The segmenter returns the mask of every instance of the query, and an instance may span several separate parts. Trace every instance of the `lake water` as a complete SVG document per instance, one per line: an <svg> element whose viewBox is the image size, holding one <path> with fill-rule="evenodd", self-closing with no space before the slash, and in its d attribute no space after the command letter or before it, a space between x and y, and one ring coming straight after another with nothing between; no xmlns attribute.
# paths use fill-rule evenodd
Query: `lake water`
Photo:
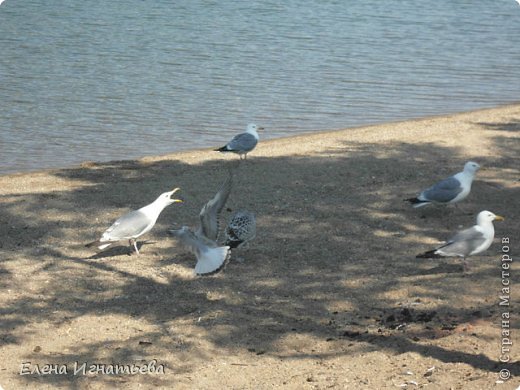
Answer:
<svg viewBox="0 0 520 390"><path fill-rule="evenodd" d="M66 2L47 0L6 0L0 7L0 174L53 167L66 167L86 160L103 161L134 158L210 146L220 146L252 121L265 127L263 139L317 130L334 129L494 106L520 100L520 7L514 0L360 1L295 0L275 1L128 0L124 1L87 0Z"/></svg>

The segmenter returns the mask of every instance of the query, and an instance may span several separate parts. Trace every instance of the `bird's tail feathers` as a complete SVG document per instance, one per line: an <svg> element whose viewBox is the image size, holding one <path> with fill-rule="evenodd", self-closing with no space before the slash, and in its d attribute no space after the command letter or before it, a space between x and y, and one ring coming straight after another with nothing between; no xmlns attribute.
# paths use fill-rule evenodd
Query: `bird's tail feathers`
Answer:
<svg viewBox="0 0 520 390"><path fill-rule="evenodd" d="M243 242L242 240L236 240L228 239L227 241L226 239L225 245L230 247L232 249L238 248Z"/></svg>
<svg viewBox="0 0 520 390"><path fill-rule="evenodd" d="M421 254L417 255L416 258L441 258L442 256L438 253L437 252L436 248L435 250L431 250Z"/></svg>
<svg viewBox="0 0 520 390"><path fill-rule="evenodd" d="M229 152L230 150L226 144L225 146L215 149L214 150L214 151L225 152Z"/></svg>
<svg viewBox="0 0 520 390"><path fill-rule="evenodd" d="M211 248L207 248L207 250L202 252L198 259L197 263L195 267L195 273L198 275L210 275L219 272L226 264L230 257L231 252L229 246L220 246L222 247Z"/></svg>
<svg viewBox="0 0 520 390"><path fill-rule="evenodd" d="M178 237L180 234L181 230L179 229L171 229L169 230L168 231L169 235L173 236L174 237Z"/></svg>
<svg viewBox="0 0 520 390"><path fill-rule="evenodd" d="M422 200L416 197L412 198L408 198L403 200L411 203L414 208L417 208L422 207L432 202L430 202L426 200Z"/></svg>
<svg viewBox="0 0 520 390"><path fill-rule="evenodd" d="M85 245L85 247L96 247L100 250L103 250L107 248L113 244L113 242L107 242L105 241L103 242L99 240L96 240Z"/></svg>

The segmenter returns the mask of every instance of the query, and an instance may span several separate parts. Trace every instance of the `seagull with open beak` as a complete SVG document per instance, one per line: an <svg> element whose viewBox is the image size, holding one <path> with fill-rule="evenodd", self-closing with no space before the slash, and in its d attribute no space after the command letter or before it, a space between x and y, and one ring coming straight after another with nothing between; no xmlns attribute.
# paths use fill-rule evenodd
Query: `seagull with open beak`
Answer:
<svg viewBox="0 0 520 390"><path fill-rule="evenodd" d="M171 191L163 193L153 202L137 210L132 211L124 215L118 219L105 231L100 239L86 245L87 247L96 246L102 251L116 242L124 240L129 240L129 245L134 247L136 253L139 254L136 239L148 232L153 228L161 212L168 206L174 203L180 203L184 201L177 199L172 196L180 189L176 188Z"/></svg>

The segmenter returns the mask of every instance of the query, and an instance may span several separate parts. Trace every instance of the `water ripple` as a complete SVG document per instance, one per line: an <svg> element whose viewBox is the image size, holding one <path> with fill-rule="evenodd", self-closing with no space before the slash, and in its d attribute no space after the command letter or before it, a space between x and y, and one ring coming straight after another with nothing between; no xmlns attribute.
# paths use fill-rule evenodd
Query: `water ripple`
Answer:
<svg viewBox="0 0 520 390"><path fill-rule="evenodd" d="M257 121L269 129L263 136L269 138L309 131L339 128L486 107L520 100L520 55L516 43L520 30L520 13L516 2L458 1L417 2L409 0L350 2L312 0L304 3L293 0L282 2L253 0L246 3L225 1L192 0L147 2L132 0L122 3L108 1L63 3L27 0L22 2L4 2L0 11L0 173L66 166L88 160L123 159L219 145L250 122Z"/></svg>

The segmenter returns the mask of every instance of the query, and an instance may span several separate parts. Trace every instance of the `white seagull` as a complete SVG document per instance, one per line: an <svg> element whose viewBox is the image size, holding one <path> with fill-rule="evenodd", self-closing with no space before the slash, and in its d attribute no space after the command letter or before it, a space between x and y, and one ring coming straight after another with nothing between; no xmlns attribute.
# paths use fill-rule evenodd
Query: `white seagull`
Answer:
<svg viewBox="0 0 520 390"><path fill-rule="evenodd" d="M471 186L477 171L481 167L475 162L470 161L465 164L463 171L456 174L437 183L431 187L421 192L417 197L414 198L404 199L412 204L414 208L421 207L431 203L446 204L456 203L466 198L469 194L471 190Z"/></svg>
<svg viewBox="0 0 520 390"><path fill-rule="evenodd" d="M164 208L173 203L182 202L182 200L172 198L173 194L180 189L176 188L173 190L162 194L152 203L137 210L132 211L124 215L118 219L105 231L100 239L85 245L88 247L96 246L101 250L106 249L114 243L123 240L129 240L129 244L134 247L137 254L139 254L136 239L148 232L152 229Z"/></svg>
<svg viewBox="0 0 520 390"><path fill-rule="evenodd" d="M230 256L230 246L219 246L217 243L219 232L219 217L231 191L232 177L231 173L214 197L203 206L199 214L200 222L198 229L194 232L188 226L183 226L179 229L174 229L169 231L173 236L180 240L184 247L196 256L197 260L195 267L195 273L198 275L207 275L215 273L221 270Z"/></svg>
<svg viewBox="0 0 520 390"><path fill-rule="evenodd" d="M418 258L463 257L464 269L466 269L466 257L481 253L489 248L494 238L494 228L492 220L503 221L504 217L495 214L489 211L483 210L477 216L477 224L467 229L460 231L447 241L447 243L435 249L416 256Z"/></svg>
<svg viewBox="0 0 520 390"><path fill-rule="evenodd" d="M255 148L259 140L258 130L263 130L263 127L259 127L255 124L249 124L247 127L246 132L238 134L231 139L227 144L222 147L214 150L221 152L231 152L239 154L241 160L244 154L244 159L247 159L247 154Z"/></svg>

